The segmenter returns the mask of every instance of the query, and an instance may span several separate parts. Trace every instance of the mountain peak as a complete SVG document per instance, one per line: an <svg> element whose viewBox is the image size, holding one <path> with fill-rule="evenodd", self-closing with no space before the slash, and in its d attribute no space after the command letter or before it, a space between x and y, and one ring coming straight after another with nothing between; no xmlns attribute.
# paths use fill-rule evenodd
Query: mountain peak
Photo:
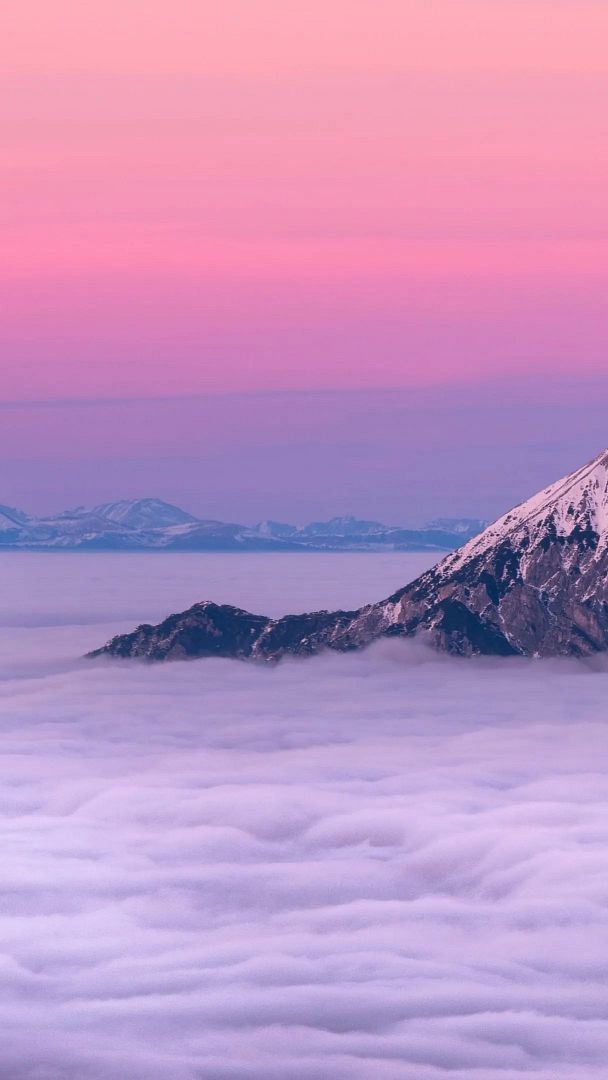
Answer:
<svg viewBox="0 0 608 1080"><path fill-rule="evenodd" d="M460 549L388 599L353 612L318 612L265 621L234 609L222 609L221 655L273 660L287 654L311 654L326 648L349 652L383 636L410 636L422 632L433 644L452 653L538 656L587 655L608 649L608 450L604 450L592 461L517 506ZM208 626L206 609L192 623L192 611L171 617L158 627L148 627L143 638L138 632L115 639L97 653L165 659L173 657L217 655L217 628ZM166 651L167 625L171 631L171 651Z"/></svg>
<svg viewBox="0 0 608 1080"><path fill-rule="evenodd" d="M29 519L27 515L15 508L6 505L0 504L0 530L12 531L21 527L27 523Z"/></svg>
<svg viewBox="0 0 608 1080"><path fill-rule="evenodd" d="M342 536L346 537L354 535L363 536L372 536L387 530L387 527L376 521L362 520L350 515L334 517L326 521L317 521L309 523L300 530L303 536Z"/></svg>
<svg viewBox="0 0 608 1080"><path fill-rule="evenodd" d="M447 559L445 563L453 569L502 542L510 540L533 551L536 543L544 538L553 537L565 540L585 534L593 541L595 550L599 551L608 545L608 448L585 465L550 485L509 511Z"/></svg>
<svg viewBox="0 0 608 1080"><path fill-rule="evenodd" d="M153 497L145 497L132 500L123 500L99 505L95 507L93 512L108 520L121 525L136 529L147 528L161 528L173 525L192 523L198 520L192 515L178 507Z"/></svg>

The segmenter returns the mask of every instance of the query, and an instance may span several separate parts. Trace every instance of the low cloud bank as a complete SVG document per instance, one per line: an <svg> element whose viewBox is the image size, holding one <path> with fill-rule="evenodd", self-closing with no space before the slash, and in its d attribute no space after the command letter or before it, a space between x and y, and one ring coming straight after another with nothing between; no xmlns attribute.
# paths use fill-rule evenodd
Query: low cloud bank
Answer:
<svg viewBox="0 0 608 1080"><path fill-rule="evenodd" d="M56 662L56 631L35 630L40 654L0 681L2 875L0 883L0 1075L16 1080L452 1080L604 1080L608 1056L608 784L605 747L608 673L575 663L458 661L437 657L415 643L387 642L357 656L325 656L268 670L222 660L149 667L126 663Z"/></svg>

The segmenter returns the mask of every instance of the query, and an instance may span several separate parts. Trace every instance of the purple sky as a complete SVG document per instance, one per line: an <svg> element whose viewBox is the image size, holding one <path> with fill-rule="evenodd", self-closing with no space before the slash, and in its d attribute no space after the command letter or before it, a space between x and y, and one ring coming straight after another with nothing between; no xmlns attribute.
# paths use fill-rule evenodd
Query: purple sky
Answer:
<svg viewBox="0 0 608 1080"><path fill-rule="evenodd" d="M79 402L12 403L1 409L0 448L4 468L1 500L35 513L117 498L157 495L204 516L251 522L267 517L300 521L346 513L378 518L389 523L419 524L436 515L496 516L509 506L586 460L607 444L608 380L531 379L397 390L284 392L157 399L132 399Z"/></svg>
<svg viewBox="0 0 608 1080"><path fill-rule="evenodd" d="M322 0L145 1L21 0L11 8L1 47L0 84L6 115L3 133L0 393L3 476L0 500L40 510L150 492L219 517L309 517L344 511L412 522L437 513L491 514L603 447L606 394L596 390L607 357L606 280L608 129L606 118L608 6L604 0ZM567 380L588 381L574 396Z"/></svg>

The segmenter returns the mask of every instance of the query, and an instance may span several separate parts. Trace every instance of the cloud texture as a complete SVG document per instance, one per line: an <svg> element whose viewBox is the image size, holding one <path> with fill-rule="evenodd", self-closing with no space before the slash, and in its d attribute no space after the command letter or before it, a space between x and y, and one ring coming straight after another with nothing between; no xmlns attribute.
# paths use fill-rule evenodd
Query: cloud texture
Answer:
<svg viewBox="0 0 608 1080"><path fill-rule="evenodd" d="M358 656L328 656L266 670L221 660L148 667L126 663L86 663L73 658L106 632L102 626L69 624L70 592L94 564L83 557L60 560L47 597L35 597L19 626L0 631L5 661L0 690L2 872L0 882L0 1075L16 1080L376 1080L601 1080L608 1057L608 781L605 768L607 672L573 663L455 661L435 656L413 643L387 642ZM122 559L124 609L135 562ZM335 559L336 574L352 575L353 562ZM258 579L260 594L272 584Z"/></svg>

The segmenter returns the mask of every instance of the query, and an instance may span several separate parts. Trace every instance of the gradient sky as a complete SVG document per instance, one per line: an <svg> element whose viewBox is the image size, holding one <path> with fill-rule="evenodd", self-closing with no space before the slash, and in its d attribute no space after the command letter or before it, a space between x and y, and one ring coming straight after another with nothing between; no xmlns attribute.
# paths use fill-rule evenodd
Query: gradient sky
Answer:
<svg viewBox="0 0 608 1080"><path fill-rule="evenodd" d="M84 4L75 0L21 0L4 14L2 70L2 351L1 400L8 403L149 399L235 394L232 406L217 406L237 416L245 395L332 392L433 389L458 397L463 388L599 378L606 367L606 263L608 164L608 4L601 0L315 0L299 5L277 0L113 0ZM22 505L43 498L44 486L19 470L20 450L8 448L7 473ZM43 465L49 448L34 421L19 432ZM64 452L65 465L87 455L86 424ZM181 414L173 408L159 424L173 425L167 437L182 438ZM197 465L194 441L182 447L194 483ZM125 466L120 496L141 481ZM119 442L123 433L109 425L106 436Z"/></svg>

